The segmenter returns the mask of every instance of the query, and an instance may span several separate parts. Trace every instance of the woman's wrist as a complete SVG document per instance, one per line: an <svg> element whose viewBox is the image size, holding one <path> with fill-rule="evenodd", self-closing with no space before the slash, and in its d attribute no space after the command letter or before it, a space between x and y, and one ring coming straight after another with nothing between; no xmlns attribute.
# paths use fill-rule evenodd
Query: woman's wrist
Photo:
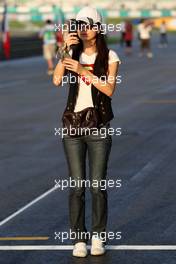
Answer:
<svg viewBox="0 0 176 264"><path fill-rule="evenodd" d="M67 45L67 42L64 42L63 47L64 50L70 51L70 46Z"/></svg>
<svg viewBox="0 0 176 264"><path fill-rule="evenodd" d="M84 75L84 77L87 73L87 71L83 68L85 67L80 66L79 70L78 71L79 76L80 75Z"/></svg>
<svg viewBox="0 0 176 264"><path fill-rule="evenodd" d="M70 45L69 47L66 43L66 47L67 51L70 51Z"/></svg>
<svg viewBox="0 0 176 264"><path fill-rule="evenodd" d="M93 76L94 76L91 72L87 70L83 67L82 68L79 72L79 75L82 76L87 83L90 84L93 82Z"/></svg>

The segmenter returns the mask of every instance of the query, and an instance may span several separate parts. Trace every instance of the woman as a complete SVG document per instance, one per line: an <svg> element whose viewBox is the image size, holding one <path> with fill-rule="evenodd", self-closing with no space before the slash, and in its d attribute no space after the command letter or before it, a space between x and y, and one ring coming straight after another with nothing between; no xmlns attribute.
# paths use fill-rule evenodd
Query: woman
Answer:
<svg viewBox="0 0 176 264"><path fill-rule="evenodd" d="M79 84L70 84L70 88L66 108L66 110L72 111L76 113L90 107L96 108L100 115L103 128L108 129L110 125L110 121L113 117L111 105L111 97L115 89L118 66L120 61L117 55L114 51L108 49L103 35L101 31L101 17L95 8L85 7L79 11L76 17L78 28L76 33L69 33L64 43L70 51L71 58L65 58L58 63L54 72L53 81L56 86L61 85L62 78L66 70L73 73L78 76ZM112 139L110 134L103 138L100 133L96 135L91 134L74 137L67 135L63 137L63 143L69 170L69 176L76 182L86 179L86 154L88 150L90 181L91 183L96 180L98 182L106 179L107 168L107 164L111 148ZM69 201L69 211L71 231L76 233L76 237L74 241L73 256L84 257L88 254L86 245L88 240L87 232L85 224L85 186L77 186L74 188L70 188ZM107 218L107 191L91 184L90 188L92 199L92 226L91 239L92 243L91 250L91 255L101 255L105 253L104 240L99 236L106 230ZM106 75L108 77L106 82L102 81L101 77ZM74 46L73 50L69 48Z"/></svg>

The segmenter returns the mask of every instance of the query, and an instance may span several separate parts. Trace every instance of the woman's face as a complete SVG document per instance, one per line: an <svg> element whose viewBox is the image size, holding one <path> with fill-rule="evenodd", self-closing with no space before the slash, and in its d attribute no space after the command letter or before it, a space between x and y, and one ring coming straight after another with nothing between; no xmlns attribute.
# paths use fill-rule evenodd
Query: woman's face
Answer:
<svg viewBox="0 0 176 264"><path fill-rule="evenodd" d="M78 28L77 32L79 37L83 42L86 41L90 41L96 38L97 32L97 30L98 32L97 27L91 27L89 24L85 23L80 23L78 27Z"/></svg>

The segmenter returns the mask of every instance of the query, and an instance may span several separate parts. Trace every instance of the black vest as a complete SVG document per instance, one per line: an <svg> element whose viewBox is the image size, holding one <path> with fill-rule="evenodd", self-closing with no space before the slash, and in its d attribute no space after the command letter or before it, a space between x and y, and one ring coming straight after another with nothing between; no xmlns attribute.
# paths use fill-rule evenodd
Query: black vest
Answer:
<svg viewBox="0 0 176 264"><path fill-rule="evenodd" d="M115 117L114 116L112 109L111 102L112 98L108 96L100 91L93 85L91 85L91 91L93 103L94 107L98 110L101 120L101 123L104 125ZM75 111L74 110L78 94L78 82L72 82L70 84L68 96L67 103L65 110ZM72 58L79 61L79 53L77 56L73 50L73 53ZM69 75L74 76L78 81L78 75L75 73L70 73L69 71Z"/></svg>

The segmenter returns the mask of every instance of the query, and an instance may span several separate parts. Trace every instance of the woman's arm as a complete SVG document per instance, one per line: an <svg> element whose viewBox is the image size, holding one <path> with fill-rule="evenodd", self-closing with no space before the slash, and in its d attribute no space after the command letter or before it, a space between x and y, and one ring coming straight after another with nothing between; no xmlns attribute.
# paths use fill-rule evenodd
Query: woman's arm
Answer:
<svg viewBox="0 0 176 264"><path fill-rule="evenodd" d="M60 62L57 63L59 64L57 64L53 74L53 84L57 86L60 86L62 83L62 79L64 75L65 71L65 67L62 62L61 60Z"/></svg>
<svg viewBox="0 0 176 264"><path fill-rule="evenodd" d="M56 66L56 67L53 74L53 84L57 86L60 86L62 84L62 80L65 73L65 67L62 61L60 60ZM67 47L69 51L71 45L76 44L80 43L79 42L78 38L77 37L77 33L69 33L66 38L64 42L65 47Z"/></svg>
<svg viewBox="0 0 176 264"><path fill-rule="evenodd" d="M77 61L69 58L65 58L63 62L64 65L66 69L73 71L81 75L86 77L86 80L93 84L96 88L110 97L113 95L116 85L117 75L119 66L119 62L114 62L110 64L109 63L108 73L108 77L106 81L105 81L100 78L99 78L92 73L86 69Z"/></svg>
<svg viewBox="0 0 176 264"><path fill-rule="evenodd" d="M106 81L103 80L99 78L90 72L86 70L86 73L84 74L83 72L83 75L89 76L87 77L89 78L91 83L99 90L104 93L108 96L111 97L113 94L115 90L117 78L116 79L117 75L119 66L119 62L114 62L110 64L109 65L108 72L108 76Z"/></svg>

